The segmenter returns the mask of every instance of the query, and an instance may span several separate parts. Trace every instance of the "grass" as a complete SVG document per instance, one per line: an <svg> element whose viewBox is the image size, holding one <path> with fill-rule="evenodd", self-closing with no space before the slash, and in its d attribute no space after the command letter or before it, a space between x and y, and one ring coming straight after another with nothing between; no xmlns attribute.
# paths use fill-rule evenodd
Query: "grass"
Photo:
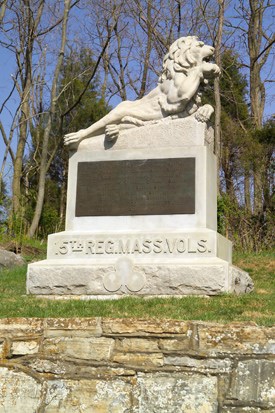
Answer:
<svg viewBox="0 0 275 413"><path fill-rule="evenodd" d="M263 253L259 254L235 254L234 264L249 272L255 284L254 292L246 295L238 296L230 294L208 298L187 296L183 298L147 299L128 297L112 301L108 300L104 301L92 300L88 301L74 300L58 301L43 299L25 295L26 271L26 266L9 270L0 270L0 318L8 317L113 317L158 318L171 318L181 320L199 320L224 323L235 322L253 321L260 325L270 326L275 324L275 287L274 283L275 255L271 253ZM33 260L32 250L27 250L27 261ZM42 247L41 256L45 253ZM35 255L37 260L42 258Z"/></svg>

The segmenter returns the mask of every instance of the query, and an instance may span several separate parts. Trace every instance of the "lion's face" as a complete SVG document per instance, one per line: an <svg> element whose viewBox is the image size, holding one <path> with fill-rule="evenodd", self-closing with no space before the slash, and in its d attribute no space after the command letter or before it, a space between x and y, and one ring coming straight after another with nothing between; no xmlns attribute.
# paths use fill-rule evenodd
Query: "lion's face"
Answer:
<svg viewBox="0 0 275 413"><path fill-rule="evenodd" d="M191 46L189 50L191 55L198 65L201 62L206 59L208 60L214 53L214 47L206 45L202 42L198 41L195 41Z"/></svg>
<svg viewBox="0 0 275 413"><path fill-rule="evenodd" d="M187 74L190 69L196 66L201 66L212 56L214 52L214 47L206 45L202 42L198 41L197 37L191 36L187 37L182 37L172 44L167 54L164 59L163 66L163 71L160 80L170 79L174 77L176 73L183 73Z"/></svg>

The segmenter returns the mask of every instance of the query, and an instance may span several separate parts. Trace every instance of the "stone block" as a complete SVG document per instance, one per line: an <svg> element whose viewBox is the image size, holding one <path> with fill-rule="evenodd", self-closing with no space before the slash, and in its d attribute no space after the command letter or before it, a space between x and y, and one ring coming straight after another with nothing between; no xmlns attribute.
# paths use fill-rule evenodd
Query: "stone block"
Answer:
<svg viewBox="0 0 275 413"><path fill-rule="evenodd" d="M157 137L157 145L162 148L169 147L181 147L194 145L197 146L203 146L209 133L209 128L206 122L197 122L193 116L185 119L176 119L171 122L159 122L159 123L146 126L146 133L144 133L144 128L136 128L129 130L122 131L115 145L109 144L108 149L112 151L127 149L156 148L156 135ZM89 138L81 142L78 148L79 152L93 151L106 148L106 143L104 134L97 137ZM184 139L182 139L183 131L184 129Z"/></svg>
<svg viewBox="0 0 275 413"><path fill-rule="evenodd" d="M246 406L239 406L231 407L225 406L221 409L221 413L274 413L274 410L266 409L262 409L258 407Z"/></svg>
<svg viewBox="0 0 275 413"><path fill-rule="evenodd" d="M228 359L198 359L186 356L164 356L164 366L180 366L188 368L192 371L198 371L203 373L207 373L211 372L216 374L217 373L219 374L230 373L232 368L232 360Z"/></svg>
<svg viewBox="0 0 275 413"><path fill-rule="evenodd" d="M61 356L65 358L71 358L87 360L102 361L109 361L115 344L113 339L101 337L101 338L93 337L95 338L79 338L75 337L71 338L67 337L61 338L44 339L42 350L52 355L57 355Z"/></svg>
<svg viewBox="0 0 275 413"><path fill-rule="evenodd" d="M2 358L4 353L5 340L0 338L0 358Z"/></svg>
<svg viewBox="0 0 275 413"><path fill-rule="evenodd" d="M178 228L208 228L216 230L217 226L217 222L216 213L217 209L216 200L216 186L212 184L216 179L216 157L208 147L204 145L186 145L185 142L184 128L186 124L185 120L180 120L181 128L177 128L177 139L182 141L182 146L173 146L173 141L175 137L170 142L169 148L161 146L157 135L150 138L154 141L154 146L150 147L134 148L135 144L134 139L129 132L128 137L128 146L127 150L118 148L119 144L119 138L116 144L106 150L102 140L97 149L98 150L87 151L79 150L71 154L69 162L68 189L68 199L66 215L66 231L86 231L89 227L92 233L110 232L110 228L114 231L138 231L149 228L156 232L160 228L170 228L173 230L178 230ZM131 216L127 215L119 216L86 216L82 218L75 216L77 180L78 178L78 163L83 162L130 161L134 160L159 159L167 159L170 158L195 158L196 166L196 183L195 188L196 206L196 210L194 214L181 214L173 215L171 212L163 215L139 215ZM143 130L145 141L148 137L146 126ZM167 128L173 128L174 122L168 122ZM196 120L193 125L201 126ZM154 129L154 133L157 133L158 126ZM95 143L98 138L93 138ZM170 195L164 193L164 197Z"/></svg>
<svg viewBox="0 0 275 413"><path fill-rule="evenodd" d="M263 360L245 360L238 363L233 379L231 390L229 393L228 398L244 402L253 402L260 403L266 406L275 408L275 361Z"/></svg>
<svg viewBox="0 0 275 413"><path fill-rule="evenodd" d="M72 360L62 360L59 358L47 359L41 358L37 357L38 358L32 357L24 360L24 366L26 366L36 373L50 377L50 375L57 376L60 378L64 377L74 379L90 379L94 377L100 378L107 380L113 377L130 377L136 374L135 370L122 367L111 367L107 365L92 366L90 360L87 362Z"/></svg>
<svg viewBox="0 0 275 413"><path fill-rule="evenodd" d="M39 342L36 340L31 340L27 341L13 341L11 347L11 356L20 356L33 354L38 353L39 349Z"/></svg>
<svg viewBox="0 0 275 413"><path fill-rule="evenodd" d="M134 366L137 368L141 368L149 369L153 367L162 367L163 365L163 355L160 353L122 353L118 352L113 355L112 360L113 362L121 364L126 366Z"/></svg>
<svg viewBox="0 0 275 413"><path fill-rule="evenodd" d="M4 413L8 412L13 413L25 413L38 412L42 397L41 391L43 386L32 377L22 372L18 371L14 371L4 367L0 367L0 413Z"/></svg>
<svg viewBox="0 0 275 413"><path fill-rule="evenodd" d="M222 325L218 324L198 324L199 351L214 356L225 353L236 353L249 354L256 353L261 354L270 353L273 348L271 341L272 339L267 334L268 329L261 328L253 323L249 324L238 323L234 323ZM257 341L255 341L255 337L257 337Z"/></svg>
<svg viewBox="0 0 275 413"><path fill-rule="evenodd" d="M167 262L147 264L134 264L131 260L124 258L125 265L124 272L116 271L116 265L93 265L87 260L74 261L66 260L62 265L61 260L47 260L29 265L27 287L28 293L44 296L85 296L96 299L109 298L117 298L128 295L153 297L158 296L207 295L215 295L227 292L233 291L232 282L229 277L229 266L227 262L217 258L213 258L182 262L172 263Z"/></svg>
<svg viewBox="0 0 275 413"><path fill-rule="evenodd" d="M0 337L8 337L15 338L24 337L24 338L29 336L33 337L33 335L41 335L43 331L44 325L44 320L37 318L4 318L0 320Z"/></svg>
<svg viewBox="0 0 275 413"><path fill-rule="evenodd" d="M127 413L131 411L131 384L130 384L121 379L108 381L98 380L53 380L49 382L45 402L44 413L77 413L81 412L86 413L92 412L105 413Z"/></svg>
<svg viewBox="0 0 275 413"><path fill-rule="evenodd" d="M61 337L88 337L93 336L98 337L102 334L101 322L101 318L95 317L97 318L75 318L71 319L65 318L54 318L45 320L45 326L44 337L48 338Z"/></svg>
<svg viewBox="0 0 275 413"><path fill-rule="evenodd" d="M124 352L137 352L142 353L142 352L146 353L150 352L152 353L156 352L160 352L160 350L158 346L158 342L155 340L150 340L139 338L122 338L124 339L120 339L116 340L116 343L115 348L117 351Z"/></svg>
<svg viewBox="0 0 275 413"><path fill-rule="evenodd" d="M159 342L159 349L165 353L168 352L177 352L188 351L192 349L192 344L191 340L192 330L188 330L186 336L180 338L170 339L169 338L165 339L160 339Z"/></svg>
<svg viewBox="0 0 275 413"><path fill-rule="evenodd" d="M218 413L217 392L217 381L216 377L197 375L189 375L185 373L176 373L166 374L162 373L154 374L146 374L139 373L134 393L136 401L135 402L136 406L133 411L135 413L147 413L158 412L173 413L177 412L204 413Z"/></svg>
<svg viewBox="0 0 275 413"><path fill-rule="evenodd" d="M115 377L121 376L126 377L135 376L136 372L131 369L120 367L110 367L107 365L97 366L95 367L83 362L77 363L74 358L73 364L71 361L58 359L54 359L32 358L34 357L24 360L24 365L32 369L35 373L42 374L47 374L47 377L51 377L49 375L59 376L59 378L63 378L65 375L67 379L68 378L76 379L76 377L80 380L94 377L101 378L105 380Z"/></svg>
<svg viewBox="0 0 275 413"><path fill-rule="evenodd" d="M181 335L186 335L189 330L189 323L183 321L160 319L162 320L150 319L138 319L130 318L120 319L102 318L102 331L104 335L122 335L143 336L150 335L151 337Z"/></svg>

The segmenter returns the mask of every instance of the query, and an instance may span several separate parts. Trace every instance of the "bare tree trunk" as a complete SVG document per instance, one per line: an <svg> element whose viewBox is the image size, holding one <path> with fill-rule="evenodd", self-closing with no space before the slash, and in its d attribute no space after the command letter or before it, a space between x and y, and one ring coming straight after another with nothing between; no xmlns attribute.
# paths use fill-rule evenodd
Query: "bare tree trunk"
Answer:
<svg viewBox="0 0 275 413"><path fill-rule="evenodd" d="M3 0L1 5L0 12L0 24L1 24L5 15L6 8L7 2L7 0Z"/></svg>
<svg viewBox="0 0 275 413"><path fill-rule="evenodd" d="M19 27L19 34L20 46L19 50L16 50L16 57L22 90L18 90L20 95L21 104L20 109L21 114L19 120L19 136L16 153L14 161L14 172L12 186L12 213L22 215L20 211L21 207L21 182L24 152L27 139L28 127L28 122L30 111L30 94L32 87L32 63L35 35L37 27L41 19L44 3L42 0L39 2L37 14L35 18L31 8L29 0L25 0L24 2L20 1L18 12L23 15L22 22L22 26ZM23 56L24 62L21 61ZM18 85L16 89L20 89Z"/></svg>
<svg viewBox="0 0 275 413"><path fill-rule="evenodd" d="M19 131L19 136L15 158L14 163L14 170L12 186L12 210L15 215L20 213L21 205L21 182L24 152L27 138L27 121L29 117L29 108L28 97L31 85L30 79L27 79L26 88L23 93L22 99L24 100L21 110L22 114L19 121L20 122Z"/></svg>
<svg viewBox="0 0 275 413"><path fill-rule="evenodd" d="M245 170L244 173L244 188L245 206L248 213L251 213L252 210L251 205L251 200L250 183L250 175L249 171Z"/></svg>
<svg viewBox="0 0 275 413"><path fill-rule="evenodd" d="M215 153L217 157L217 192L220 193L220 180L219 173L220 175L221 157L221 109L220 86L220 81L217 76L214 80L214 87L215 109L215 122L214 126L215 146ZM214 41L215 51L215 60L217 65L221 68L222 63L221 58L221 51L223 28L224 18L225 4L225 0L218 0L219 7L218 18L218 26L217 33L215 37L215 43Z"/></svg>
<svg viewBox="0 0 275 413"><path fill-rule="evenodd" d="M151 11L152 7L151 2L147 2L147 43L145 56L143 70L140 89L138 97L139 99L143 97L144 96L146 91L147 79L149 67L149 62L150 56L152 49L152 20Z"/></svg>
<svg viewBox="0 0 275 413"><path fill-rule="evenodd" d="M52 118L54 114L56 109L57 99L57 87L58 79L60 72L61 66L63 62L66 42L67 38L67 27L70 8L71 0L64 0L64 15L62 25L62 33L61 44L57 63L52 83L51 96L51 103L43 138L41 161L39 178L39 182L37 200L34 215L28 234L29 237L33 237L38 227L39 222L41 215L43 206L45 191L45 181L47 169L48 147L49 139L51 131L52 125Z"/></svg>
<svg viewBox="0 0 275 413"><path fill-rule="evenodd" d="M66 204L67 181L68 169L68 164L66 161L66 166L64 163L63 172L63 179L60 192L60 202L59 217L58 230L60 231L62 227L65 220Z"/></svg>
<svg viewBox="0 0 275 413"><path fill-rule="evenodd" d="M250 90L251 112L252 122L257 129L261 129L263 122L263 115L265 104L266 95L265 92L265 86L261 79L261 71L264 64L265 64L271 50L271 46L275 41L275 32L271 38L264 32L263 25L263 20L264 14L271 5L270 3L263 0L249 0L249 6L250 10L248 24L248 31L247 35L250 64ZM254 168L254 214L260 214L263 210L263 185L264 167L263 162L258 161ZM267 42L262 50L262 45L263 41Z"/></svg>

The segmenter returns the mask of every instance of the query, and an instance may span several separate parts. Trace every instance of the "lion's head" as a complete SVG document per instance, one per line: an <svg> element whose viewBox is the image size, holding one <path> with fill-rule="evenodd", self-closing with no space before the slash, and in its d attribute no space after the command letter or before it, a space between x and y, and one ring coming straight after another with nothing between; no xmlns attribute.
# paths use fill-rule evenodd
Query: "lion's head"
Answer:
<svg viewBox="0 0 275 413"><path fill-rule="evenodd" d="M168 52L165 56L163 60L162 73L159 79L160 84L167 79L173 79L176 73L179 72L187 74L188 71L193 67L202 65L204 59L210 58L214 52L214 48L210 46L206 45L195 36L190 36L186 37L181 37L171 45Z"/></svg>
<svg viewBox="0 0 275 413"><path fill-rule="evenodd" d="M214 48L203 43L194 36L187 37L183 37L174 42L171 46L163 61L162 73L159 79L159 88L160 92L159 103L165 116L175 113L183 112L187 107L190 104L194 112L200 103L200 85L207 83L209 78L220 75L220 69L216 64L207 62L214 52ZM196 107L192 107L194 102Z"/></svg>

